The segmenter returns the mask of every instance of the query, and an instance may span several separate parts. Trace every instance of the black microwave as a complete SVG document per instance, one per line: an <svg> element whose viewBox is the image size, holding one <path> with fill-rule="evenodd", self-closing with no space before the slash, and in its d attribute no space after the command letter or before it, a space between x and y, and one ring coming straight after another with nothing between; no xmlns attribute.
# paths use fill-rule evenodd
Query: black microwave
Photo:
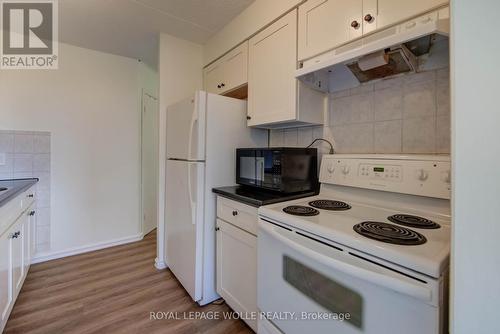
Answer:
<svg viewBox="0 0 500 334"><path fill-rule="evenodd" d="M284 193L294 193L310 191L316 191L319 189L317 148L292 148L284 147L282 148L245 148L237 149L236 174L236 183L240 185Z"/></svg>

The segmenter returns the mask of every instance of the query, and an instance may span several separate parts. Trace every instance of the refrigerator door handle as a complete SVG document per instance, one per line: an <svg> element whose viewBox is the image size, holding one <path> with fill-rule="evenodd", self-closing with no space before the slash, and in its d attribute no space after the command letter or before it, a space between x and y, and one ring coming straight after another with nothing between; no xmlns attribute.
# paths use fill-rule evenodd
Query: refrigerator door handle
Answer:
<svg viewBox="0 0 500 334"><path fill-rule="evenodd" d="M194 165L195 168L197 168L197 164L195 163L188 163L188 180L187 178L188 186L188 191L190 204L191 214L192 224L196 226L196 219L197 221L196 212L197 214L196 206L196 202L193 198L192 183L191 173L191 169Z"/></svg>
<svg viewBox="0 0 500 334"><path fill-rule="evenodd" d="M198 108L196 99L195 98L194 105L194 111L191 118L189 133L188 153L188 159L192 159L192 152L193 136L195 125L198 121Z"/></svg>

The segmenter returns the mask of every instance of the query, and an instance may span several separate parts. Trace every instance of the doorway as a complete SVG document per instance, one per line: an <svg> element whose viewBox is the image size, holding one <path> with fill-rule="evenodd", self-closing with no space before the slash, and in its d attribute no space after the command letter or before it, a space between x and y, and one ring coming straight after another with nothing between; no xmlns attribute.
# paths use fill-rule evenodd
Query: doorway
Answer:
<svg viewBox="0 0 500 334"><path fill-rule="evenodd" d="M158 205L158 116L158 99L154 96L148 93L143 90L142 96L141 129L141 177L142 191L141 196L142 218L142 230L144 236L157 228L158 220L158 215L157 211Z"/></svg>

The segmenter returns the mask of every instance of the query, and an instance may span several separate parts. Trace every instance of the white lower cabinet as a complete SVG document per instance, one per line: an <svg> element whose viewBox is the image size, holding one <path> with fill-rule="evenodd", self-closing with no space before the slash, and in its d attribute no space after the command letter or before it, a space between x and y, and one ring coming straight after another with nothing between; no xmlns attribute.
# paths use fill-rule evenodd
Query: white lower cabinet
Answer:
<svg viewBox="0 0 500 334"><path fill-rule="evenodd" d="M226 302L232 309L240 314L248 325L256 332L258 323L257 294L257 237L249 232L218 218L217 223L217 292ZM234 202L241 209L241 203ZM257 225L257 216L255 213L255 225ZM230 201L224 199L225 205ZM220 205L220 199L217 204ZM249 207L250 210L255 208Z"/></svg>
<svg viewBox="0 0 500 334"><path fill-rule="evenodd" d="M12 201L19 201L19 205L12 205L8 208L9 212L1 212L4 217L18 217L13 223L8 225L1 221L2 226L10 226L4 231L0 231L0 333L4 328L17 297L21 289L29 269L33 252L34 252L33 236L35 220L34 204L32 199L27 202L24 194Z"/></svg>
<svg viewBox="0 0 500 334"><path fill-rule="evenodd" d="M0 236L0 331L2 330L5 323L7 319L12 301L11 277L10 262L10 238L8 233L4 233L4 234Z"/></svg>

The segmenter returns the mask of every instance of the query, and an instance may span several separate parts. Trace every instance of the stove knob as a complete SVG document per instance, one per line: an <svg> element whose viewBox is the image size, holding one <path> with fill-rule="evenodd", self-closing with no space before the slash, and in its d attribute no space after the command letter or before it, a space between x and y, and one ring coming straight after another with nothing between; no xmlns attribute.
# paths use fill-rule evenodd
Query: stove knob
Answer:
<svg viewBox="0 0 500 334"><path fill-rule="evenodd" d="M451 175L450 171L444 171L446 172L442 172L441 177L442 181L449 184L450 182L451 184Z"/></svg>
<svg viewBox="0 0 500 334"><path fill-rule="evenodd" d="M331 174L335 171L335 167L333 163L329 163L331 164L328 164L327 169L330 174Z"/></svg>
<svg viewBox="0 0 500 334"><path fill-rule="evenodd" d="M417 173L417 179L421 181L426 181L428 178L428 172L423 169L418 169L416 175Z"/></svg>
<svg viewBox="0 0 500 334"><path fill-rule="evenodd" d="M346 175L350 172L350 167L346 165L342 167L342 172L345 176Z"/></svg>

